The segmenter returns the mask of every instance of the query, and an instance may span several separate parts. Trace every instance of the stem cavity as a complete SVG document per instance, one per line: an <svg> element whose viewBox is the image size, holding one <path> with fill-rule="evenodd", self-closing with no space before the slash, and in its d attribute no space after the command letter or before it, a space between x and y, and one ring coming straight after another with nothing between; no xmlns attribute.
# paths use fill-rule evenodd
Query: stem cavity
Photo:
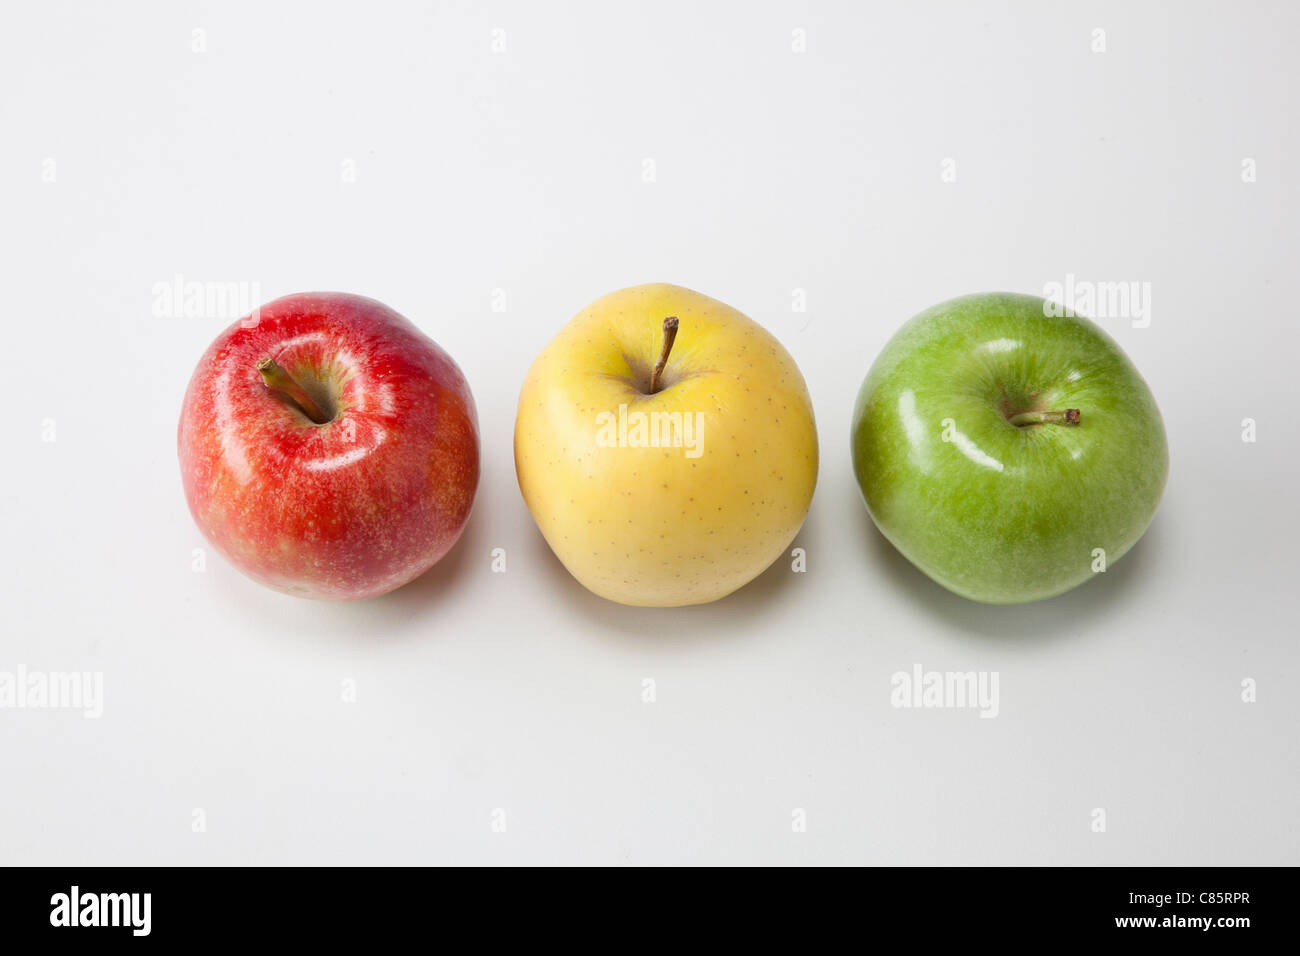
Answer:
<svg viewBox="0 0 1300 956"><path fill-rule="evenodd" d="M315 424L325 424L332 420L332 416L327 413L289 373L272 358L266 357L257 362L256 368L261 374L264 382L268 388L281 393L295 406Z"/></svg>

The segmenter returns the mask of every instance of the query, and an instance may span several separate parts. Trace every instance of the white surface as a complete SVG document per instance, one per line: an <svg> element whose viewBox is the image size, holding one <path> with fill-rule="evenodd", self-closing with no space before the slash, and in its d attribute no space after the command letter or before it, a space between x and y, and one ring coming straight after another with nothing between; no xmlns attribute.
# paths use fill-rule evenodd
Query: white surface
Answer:
<svg viewBox="0 0 1300 956"><path fill-rule="evenodd" d="M9 12L0 39L0 261L5 262L2 670L102 671L105 713L97 721L66 710L0 710L0 862L51 864L315 862L652 863L1297 863L1297 477L1295 268L1298 244L1296 6L1288 4L702 4L658 1L634 6L588 3L562 17L545 4L134 4L26 4ZM1148 379L1166 417L1173 465L1164 503L1146 539L1102 578L1058 600L1020 608L979 607L940 590L894 554L871 526L851 477L847 437L853 396L878 349L908 316L952 295L995 288L1036 293L1071 273L1084 280L1151 282L1151 327L1103 320ZM485 472L474 517L455 552L414 586L362 606L315 605L259 589L209 551L205 573L190 570L202 540L183 503L173 445L181 395L201 350L234 316L156 318L153 287L174 277L259 283L261 299L314 288L368 293L411 317L462 364L479 403ZM797 542L809 555L806 575L781 562L744 591L715 605L670 611L624 609L589 595L565 573L537 533L515 486L511 448L515 398L531 358L584 303L611 289L655 279L691 286L744 310L784 341L808 379L818 416L823 466L812 513ZM889 677L913 667L999 672L1001 715L891 708ZM508 572L490 573L491 549L506 548ZM1258 442L1240 440L1245 417L1258 420ZM1243 679L1258 681L1258 702L1241 702ZM656 680L657 703L642 703L642 679ZM1092 833L1092 809L1106 809L1106 833ZM941 181L943 159L956 159L957 182Z"/></svg>

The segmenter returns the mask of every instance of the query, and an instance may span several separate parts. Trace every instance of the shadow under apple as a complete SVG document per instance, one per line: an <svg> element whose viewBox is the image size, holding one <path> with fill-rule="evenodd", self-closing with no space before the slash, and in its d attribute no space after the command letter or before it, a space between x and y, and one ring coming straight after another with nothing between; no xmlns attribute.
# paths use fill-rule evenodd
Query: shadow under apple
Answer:
<svg viewBox="0 0 1300 956"><path fill-rule="evenodd" d="M409 618L436 606L457 589L463 576L470 571L472 563L477 559L486 569L488 550L486 543L485 524L481 514L481 500L473 510L459 540L441 560L426 572L407 584L387 594L360 604L377 606L389 614L395 613L404 618Z"/></svg>
<svg viewBox="0 0 1300 956"><path fill-rule="evenodd" d="M882 534L871 519L855 486L850 485L864 565L881 570L892 591L955 631L998 640L1044 641L1079 635L1095 627L1098 621L1122 612L1127 596L1138 589L1158 551L1158 518L1130 551L1092 580L1053 598L1022 605L987 605L964 598L945 589L910 563Z"/></svg>
<svg viewBox="0 0 1300 956"><path fill-rule="evenodd" d="M757 630L757 624L787 592L798 586L803 575L792 572L790 552L795 546L810 549L811 525L807 521L794 540L768 568L752 581L726 597L709 603L676 607L638 607L623 605L598 596L585 588L565 567L536 528L531 529L528 556L529 564L546 578L546 589L557 593L566 604L599 625L601 632L613 634L623 641L638 640L653 641L657 647L667 643L700 645L722 639L741 639Z"/></svg>
<svg viewBox="0 0 1300 956"><path fill-rule="evenodd" d="M229 577L231 591L225 603L240 610L249 621L257 621L261 631L304 643L319 644L323 639L347 643L387 643L431 639L439 631L422 618L437 611L439 605L453 595L476 559L485 555L484 522L476 505L459 540L437 564L409 583L385 595L356 602L323 602L282 594L263 587L234 572Z"/></svg>

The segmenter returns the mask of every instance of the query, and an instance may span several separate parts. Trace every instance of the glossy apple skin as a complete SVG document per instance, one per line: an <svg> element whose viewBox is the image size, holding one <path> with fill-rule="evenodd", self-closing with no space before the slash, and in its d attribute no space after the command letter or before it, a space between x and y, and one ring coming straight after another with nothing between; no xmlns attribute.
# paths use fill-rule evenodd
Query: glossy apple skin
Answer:
<svg viewBox="0 0 1300 956"><path fill-rule="evenodd" d="M468 519L479 479L479 440L475 406L466 380L452 359L405 318L375 300L343 293L302 293L278 299L221 333L200 360L185 395L178 431L178 451L185 495L194 519L213 547L252 579L281 592L318 599L355 600L381 595L408 582L436 563L455 544ZM256 365L269 356L297 377L312 382L317 394L333 395L338 417L320 426L264 383Z"/></svg>
<svg viewBox="0 0 1300 956"><path fill-rule="evenodd" d="M1044 301L1034 296L992 293L962 297L930 308L907 323L886 346L866 377L853 412L851 446L854 470L868 510L879 529L913 564L947 589L978 602L1020 604L1057 595L1095 577L1095 549L1101 548L1110 567L1143 535L1159 504L1168 474L1168 451L1162 418L1148 386L1116 343L1087 318L1047 316ZM1013 425L1006 412L1079 408L1079 425Z"/></svg>

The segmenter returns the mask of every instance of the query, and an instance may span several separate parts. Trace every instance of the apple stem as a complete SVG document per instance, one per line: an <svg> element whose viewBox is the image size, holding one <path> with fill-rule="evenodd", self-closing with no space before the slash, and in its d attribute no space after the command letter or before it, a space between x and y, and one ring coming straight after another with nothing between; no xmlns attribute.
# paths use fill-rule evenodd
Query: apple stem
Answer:
<svg viewBox="0 0 1300 956"><path fill-rule="evenodd" d="M1028 411L1011 416L1008 420L1010 424L1020 427L1031 425L1050 424L1079 425L1081 415L1079 409L1064 409L1066 410L1042 411Z"/></svg>
<svg viewBox="0 0 1300 956"><path fill-rule="evenodd" d="M665 368L678 331L679 321L677 317L671 316L664 319L663 324L663 343L659 358L652 372L649 389L649 394L656 394L660 389L660 379Z"/></svg>
<svg viewBox="0 0 1300 956"><path fill-rule="evenodd" d="M266 357L257 362L256 368L261 374L264 382L268 388L282 393L310 419L317 424L326 424L330 418L295 379L272 358Z"/></svg>

